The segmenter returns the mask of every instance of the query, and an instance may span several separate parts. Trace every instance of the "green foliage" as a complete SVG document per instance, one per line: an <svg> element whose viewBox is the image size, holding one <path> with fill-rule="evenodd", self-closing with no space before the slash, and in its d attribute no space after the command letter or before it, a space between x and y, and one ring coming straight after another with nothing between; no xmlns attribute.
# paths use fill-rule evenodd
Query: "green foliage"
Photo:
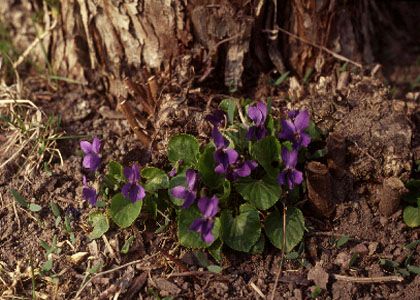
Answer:
<svg viewBox="0 0 420 300"><path fill-rule="evenodd" d="M281 190L278 184L273 183L266 179L254 180L256 179L242 179L235 184L235 188L241 196L255 207L262 210L266 210L273 206L278 200L281 194Z"/></svg>
<svg viewBox="0 0 420 300"><path fill-rule="evenodd" d="M91 240L99 238L105 233L109 230L109 221L107 217L107 216L100 212L94 212L89 215L89 221L93 228L92 232L88 235Z"/></svg>
<svg viewBox="0 0 420 300"><path fill-rule="evenodd" d="M17 190L13 189L10 190L10 191L12 195L18 204L24 208L29 208L29 204L26 200Z"/></svg>
<svg viewBox="0 0 420 300"><path fill-rule="evenodd" d="M297 208L288 208L286 216L286 236L285 251L289 252L302 240L305 228L304 222L304 218L302 212ZM283 215L279 210L275 210L266 217L265 223L265 230L266 234L273 245L282 250L283 242Z"/></svg>
<svg viewBox="0 0 420 300"><path fill-rule="evenodd" d="M417 207L409 206L405 207L404 211L403 212L403 218L405 223L410 227L416 227L420 226L420 200Z"/></svg>
<svg viewBox="0 0 420 300"><path fill-rule="evenodd" d="M155 192L160 189L167 189L169 186L169 179L165 172L157 168L153 167L146 167L141 170L141 176L146 179L146 181L144 185L144 188L149 192Z"/></svg>
<svg viewBox="0 0 420 300"><path fill-rule="evenodd" d="M240 214L233 218L231 211L227 210L222 211L220 219L221 219L221 234L223 242L231 248L238 251L247 252L251 250L252 246L256 244L260 237L261 229L259 215L257 210L249 205L243 204L240 208Z"/></svg>
<svg viewBox="0 0 420 300"><path fill-rule="evenodd" d="M223 99L219 105L219 106L222 110L226 112L228 119L229 123L232 124L234 123L234 119L236 115L237 111L236 101L231 99Z"/></svg>
<svg viewBox="0 0 420 300"><path fill-rule="evenodd" d="M125 178L123 165L111 160L106 169L106 175L100 177L99 199L96 204L98 210L90 215L89 220L93 227L90 238L95 240L109 230L111 221L121 228L126 228L132 225L143 211L142 217L156 222L155 232L159 233L167 229L176 216L178 241L181 246L208 251L219 264L222 258L222 249L226 246L234 250L249 253L263 253L266 242L270 241L277 248L283 248L283 220L279 208L287 207L285 252L289 252L302 241L305 229L305 224L302 212L295 206L301 199L304 188L299 179L293 179L296 186L290 189L285 185L280 185L277 178L284 169L286 164L282 162L281 151L282 147L291 151L295 149L299 158L297 163L289 157L288 170L281 175L287 176L303 171L304 159L310 157L323 157L326 150L316 146L306 149L306 145L297 144L294 139L303 132L297 131L287 140L279 140L280 122L271 115L271 101L264 107L261 103L255 106L251 99L225 99L220 104L220 108L226 112L225 122L217 127L220 133L216 141L204 142L201 146L194 136L187 134L178 134L169 139L167 157L171 166L164 166L160 169L152 165L142 166L140 178ZM146 192L145 199L133 203L124 197L120 190L128 183L143 187ZM322 135L312 121L306 130L314 141L321 140ZM221 272L221 267L210 263L200 251L199 258L203 261L202 266L213 272ZM120 252L127 254L134 238L132 235L125 242ZM274 84L279 85L287 79L288 73L284 73ZM303 251L288 254L288 259L298 259ZM348 241L344 237L337 242L337 247L341 247ZM188 209L182 207L186 198L192 203ZM195 220L200 233L190 229ZM27 202L16 196L23 206L30 206ZM187 172L198 176L188 176L189 183L186 177ZM213 237L212 243L208 244L202 240L209 240ZM223 142L220 134L230 143ZM249 141L246 136L255 136ZM165 170L172 169L168 176ZM214 172L217 164L219 173ZM87 186L92 190L95 184Z"/></svg>
<svg viewBox="0 0 420 300"><path fill-rule="evenodd" d="M199 144L195 137L191 135L187 134L180 134L171 138L168 145L168 159L173 163L183 159L184 164L188 166L194 166L197 162L199 155Z"/></svg>
<svg viewBox="0 0 420 300"><path fill-rule="evenodd" d="M134 203L127 199L120 193L118 193L112 197L111 203L109 208L109 212L112 219L120 228L125 228L130 226L136 219L139 215L142 207L143 201L138 201Z"/></svg>
<svg viewBox="0 0 420 300"><path fill-rule="evenodd" d="M200 156L197 167L202 180L208 187L216 188L222 184L224 178L214 172L215 162L213 156L215 149L214 145L208 143L204 149L202 154Z"/></svg>
<svg viewBox="0 0 420 300"><path fill-rule="evenodd" d="M273 136L269 136L256 142L252 145L250 153L253 158L263 167L268 174L274 177L278 174L279 170L278 163L279 165L281 147L280 142ZM277 162L277 167L272 166Z"/></svg>

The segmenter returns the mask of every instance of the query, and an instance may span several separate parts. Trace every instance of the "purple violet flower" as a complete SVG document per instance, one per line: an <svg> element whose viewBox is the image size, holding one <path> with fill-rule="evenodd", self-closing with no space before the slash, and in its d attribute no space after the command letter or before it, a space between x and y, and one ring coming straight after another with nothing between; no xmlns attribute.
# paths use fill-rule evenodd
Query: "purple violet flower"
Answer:
<svg viewBox="0 0 420 300"><path fill-rule="evenodd" d="M123 186L121 191L123 195L133 203L137 201L142 200L145 196L145 191L143 187L139 184L138 185L138 181L140 178L140 171L139 166L136 162L130 167L125 167L123 173L124 171L124 175L128 181L124 186Z"/></svg>
<svg viewBox="0 0 420 300"><path fill-rule="evenodd" d="M171 172L170 170L168 174L171 178L172 177L176 176L177 173L179 168L182 166L183 162L183 160L179 160L171 170Z"/></svg>
<svg viewBox="0 0 420 300"><path fill-rule="evenodd" d="M282 120L281 125L282 123L282 131L279 136L282 139L288 140L293 143L294 148L298 149L301 147L307 147L311 140L309 134L305 132L309 125L309 114L307 110L299 111L294 110L288 113L290 120Z"/></svg>
<svg viewBox="0 0 420 300"><path fill-rule="evenodd" d="M245 161L236 168L232 169L234 170L229 170L227 175L226 177L230 180L235 180L239 178L240 177L246 177L250 176L252 171L256 168L257 168L258 164L257 162L250 160L246 160L248 161Z"/></svg>
<svg viewBox="0 0 420 300"><path fill-rule="evenodd" d="M94 137L92 143L91 143L87 141L82 141L80 142L80 146L82 150L84 153L83 163L83 167L92 171L96 171L100 164L101 160L99 154L100 149L101 145L101 141L96 137Z"/></svg>
<svg viewBox="0 0 420 300"><path fill-rule="evenodd" d="M298 156L298 152L295 148L290 152L287 148L283 148L281 153L285 168L278 176L277 180L278 180L279 185L283 185L287 184L290 191L297 185L301 184L303 180L303 173L295 168L297 163Z"/></svg>
<svg viewBox="0 0 420 300"><path fill-rule="evenodd" d="M225 115L223 111L221 110L216 110L213 114L207 115L205 119L211 123L212 125L216 127L223 123L225 120Z"/></svg>
<svg viewBox="0 0 420 300"><path fill-rule="evenodd" d="M97 201L98 195L95 189L87 185L87 180L85 176L83 176L83 181L82 198L87 201L88 201L90 205L95 206Z"/></svg>
<svg viewBox="0 0 420 300"><path fill-rule="evenodd" d="M184 201L182 208L186 209L190 207L196 199L197 191L198 180L198 176L197 172L189 168L186 172L186 177L187 187L181 186L183 185L177 186L171 189L171 194L176 198L183 199Z"/></svg>
<svg viewBox="0 0 420 300"><path fill-rule="evenodd" d="M255 140L259 140L263 138L267 135L267 130L265 127L265 123L267 116L267 107L265 103L261 101L254 106L250 106L248 109L248 117L252 120L255 125L250 127L247 133L247 139L255 141Z"/></svg>
<svg viewBox="0 0 420 300"><path fill-rule="evenodd" d="M202 238L205 243L209 244L214 241L214 237L212 233L212 230L214 226L214 218L219 210L218 203L219 205L219 200L215 195L211 198L207 197L203 197L198 200L198 207L202 215L203 216L194 220L189 229L200 233Z"/></svg>
<svg viewBox="0 0 420 300"><path fill-rule="evenodd" d="M216 146L216 150L214 154L214 159L216 163L216 166L214 170L216 174L225 174L227 171L229 166L233 164L237 161L239 155L234 149L228 148L229 142L220 132L215 126L212 131L212 135L214 142Z"/></svg>

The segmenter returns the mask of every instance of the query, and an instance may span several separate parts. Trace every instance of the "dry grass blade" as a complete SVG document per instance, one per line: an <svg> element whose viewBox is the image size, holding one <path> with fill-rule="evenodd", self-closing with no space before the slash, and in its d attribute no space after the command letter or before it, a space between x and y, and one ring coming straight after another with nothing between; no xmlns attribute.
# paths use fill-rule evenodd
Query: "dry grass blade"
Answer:
<svg viewBox="0 0 420 300"><path fill-rule="evenodd" d="M59 125L59 120L52 117L47 117L44 112L30 100L26 99L20 99L17 85L13 86L0 85L0 133L3 137L4 141L0 147L0 151L3 155L0 159L0 169L13 162L19 166L14 176L19 176L23 170L25 178L28 178L34 170L39 169L45 161L49 165L55 157L58 157L62 165L63 161L60 151L57 147L57 140L64 135L58 131Z"/></svg>

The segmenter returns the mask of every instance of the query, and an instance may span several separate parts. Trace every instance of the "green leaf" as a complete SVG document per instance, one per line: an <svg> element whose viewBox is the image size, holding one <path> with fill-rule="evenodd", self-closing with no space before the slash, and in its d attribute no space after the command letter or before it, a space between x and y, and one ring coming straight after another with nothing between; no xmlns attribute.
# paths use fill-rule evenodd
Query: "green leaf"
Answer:
<svg viewBox="0 0 420 300"><path fill-rule="evenodd" d="M223 185L223 193L221 194L217 194L221 203L225 203L228 200L231 193L231 184L229 180L224 180Z"/></svg>
<svg viewBox="0 0 420 300"><path fill-rule="evenodd" d="M131 236L127 239L126 239L124 244L120 252L124 254L127 254L134 240L134 236Z"/></svg>
<svg viewBox="0 0 420 300"><path fill-rule="evenodd" d="M221 273L223 269L221 266L215 265L210 265L207 267L208 271L215 273Z"/></svg>
<svg viewBox="0 0 420 300"><path fill-rule="evenodd" d="M260 237L261 233L261 227L260 223L259 214L257 210L253 209L249 209L248 205L245 210L240 213L239 215L234 218L230 210L223 210L220 217L221 221L221 235L223 242L231 248L238 251L248 252L251 250L252 246L256 244Z"/></svg>
<svg viewBox="0 0 420 300"><path fill-rule="evenodd" d="M308 126L307 131L311 138L311 142L312 142L316 141L321 140L322 137L321 132L317 127L313 121L310 121L309 128Z"/></svg>
<svg viewBox="0 0 420 300"><path fill-rule="evenodd" d="M13 189L10 190L10 191L12 195L15 199L22 207L27 208L29 207L29 203L26 200L17 190Z"/></svg>
<svg viewBox="0 0 420 300"><path fill-rule="evenodd" d="M53 213L53 214L56 218L61 217L61 212L59 207L55 202L51 201L50 203L50 207Z"/></svg>
<svg viewBox="0 0 420 300"><path fill-rule="evenodd" d="M107 216L100 212L94 212L89 215L89 220L90 224L94 227L92 231L89 235L89 239L92 240L99 238L105 233L109 230L109 221L107 217Z"/></svg>
<svg viewBox="0 0 420 300"><path fill-rule="evenodd" d="M298 252L294 251L292 252L291 252L285 255L285 258L289 260L294 260L299 258L299 256L300 256Z"/></svg>
<svg viewBox="0 0 420 300"><path fill-rule="evenodd" d="M416 240L406 245L405 248L410 249L408 250L412 250L416 249L417 245L419 245L420 244L420 240Z"/></svg>
<svg viewBox="0 0 420 300"><path fill-rule="evenodd" d="M282 74L281 75L274 83L275 86L279 86L280 85L287 79L290 72L288 71L287 71Z"/></svg>
<svg viewBox="0 0 420 300"><path fill-rule="evenodd" d="M38 212L42 210L42 207L39 205L32 203L29 206L29 210L33 212Z"/></svg>
<svg viewBox="0 0 420 300"><path fill-rule="evenodd" d="M380 262L380 265L385 267L394 269L395 268L399 267L400 264L398 262L386 259L380 259L379 264Z"/></svg>
<svg viewBox="0 0 420 300"><path fill-rule="evenodd" d="M322 289L318 286L314 286L312 291L310 295L311 298L314 299L318 298L321 294L322 293Z"/></svg>
<svg viewBox="0 0 420 300"><path fill-rule="evenodd" d="M146 179L146 181L144 185L144 188L149 192L153 192L160 189L167 189L169 186L169 179L165 172L164 171L154 167L146 167L141 170L141 176Z"/></svg>
<svg viewBox="0 0 420 300"><path fill-rule="evenodd" d="M243 125L239 124L235 124L235 125L229 127L229 129L224 131L224 134L228 139L231 143L228 147L233 147L240 152L242 152L247 151L248 147L248 140L246 139L247 131L247 130Z"/></svg>
<svg viewBox="0 0 420 300"><path fill-rule="evenodd" d="M340 237L336 242L336 247L339 248L340 248L346 244L350 239L351 238L347 235L344 235Z"/></svg>
<svg viewBox="0 0 420 300"><path fill-rule="evenodd" d="M263 234L261 234L259 240L254 244L250 250L250 253L253 254L262 254L264 250L265 246L265 240L266 242L265 235Z"/></svg>
<svg viewBox="0 0 420 300"><path fill-rule="evenodd" d="M265 138L256 142L252 145L250 153L253 158L258 161L258 162L266 171L266 172L272 176L276 176L278 174L278 170L274 167L273 168L273 163L279 163L280 152L281 146L279 142L275 136L269 136Z"/></svg>
<svg viewBox="0 0 420 300"><path fill-rule="evenodd" d="M214 158L213 156L215 149L214 145L210 144L207 144L203 152L200 156L198 163L198 170L201 179L207 186L212 188L216 188L221 185L224 179L223 176L218 175L214 172L215 164Z"/></svg>
<svg viewBox="0 0 420 300"><path fill-rule="evenodd" d="M90 274L94 274L99 272L103 267L103 263L100 262L98 263L90 268L89 267L86 271Z"/></svg>
<svg viewBox="0 0 420 300"><path fill-rule="evenodd" d="M53 262L52 259L48 259L42 266L41 270L44 272L47 272L51 270L53 266Z"/></svg>
<svg viewBox="0 0 420 300"><path fill-rule="evenodd" d="M220 239L218 239L213 242L213 243L208 249L209 252L214 259L219 263L221 262L222 258L221 253L223 244Z"/></svg>
<svg viewBox="0 0 420 300"><path fill-rule="evenodd" d="M304 233L305 228L304 225L304 218L302 212L297 208L291 207L293 208L288 208L286 216L286 247L285 251L289 252L302 240ZM283 215L279 210L275 210L266 217L265 224L265 231L272 244L277 248L282 249L283 239Z"/></svg>
<svg viewBox="0 0 420 300"><path fill-rule="evenodd" d="M124 175L123 174L123 166L119 163L115 161L111 161L108 163L107 170L107 174L104 176L103 185L104 190L109 189L113 189L111 190L115 191L119 189L119 185L126 180Z"/></svg>
<svg viewBox="0 0 420 300"><path fill-rule="evenodd" d="M183 159L185 165L191 166L196 164L199 154L199 144L195 137L191 135L185 134L180 134L171 138L168 145L168 159L173 163Z"/></svg>
<svg viewBox="0 0 420 300"><path fill-rule="evenodd" d="M126 199L120 192L112 197L111 204L109 208L110 215L113 221L121 228L125 228L130 226L136 219L139 215L142 207L143 201L138 201L133 203L128 199Z"/></svg>
<svg viewBox="0 0 420 300"><path fill-rule="evenodd" d="M206 244L202 239L200 234L189 229L194 220L202 216L201 214L196 206L191 206L190 208L186 209L179 210L177 215L178 233L177 231L179 243L183 246L190 248L207 248L212 244ZM218 238L220 229L220 223L219 218L216 218L214 227L212 231L215 241Z"/></svg>
<svg viewBox="0 0 420 300"><path fill-rule="evenodd" d="M257 208L262 210L266 210L274 205L279 199L281 194L281 190L279 186L275 183L267 182L267 180L242 179L235 184L235 187L238 192L245 200L249 202Z"/></svg>
<svg viewBox="0 0 420 300"><path fill-rule="evenodd" d="M110 161L108 164L108 174L114 178L121 181L124 181L125 179L123 172L123 166L119 163L115 161Z"/></svg>
<svg viewBox="0 0 420 300"><path fill-rule="evenodd" d="M416 266L408 265L407 266L408 271L415 274L420 275L420 267Z"/></svg>
<svg viewBox="0 0 420 300"><path fill-rule="evenodd" d="M227 113L229 123L232 124L234 123L234 118L237 110L236 101L231 99L225 99L221 101L219 105L220 108Z"/></svg>
<svg viewBox="0 0 420 300"><path fill-rule="evenodd" d="M420 226L420 207L406 206L403 212L403 218L405 223L410 227L416 227Z"/></svg>

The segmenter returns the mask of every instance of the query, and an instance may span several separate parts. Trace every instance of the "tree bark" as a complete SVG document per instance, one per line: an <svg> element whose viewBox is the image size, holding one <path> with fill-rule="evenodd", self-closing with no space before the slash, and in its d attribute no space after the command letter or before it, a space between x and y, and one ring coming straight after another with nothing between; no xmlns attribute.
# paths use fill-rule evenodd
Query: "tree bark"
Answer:
<svg viewBox="0 0 420 300"><path fill-rule="evenodd" d="M399 23L394 21L399 12L410 16L409 6L405 4L386 4L371 0L360 0L352 2L331 0L312 1L300 0L234 0L152 0L61 0L58 9L60 13L53 13L55 8L48 7L44 1L33 0L27 3L9 0L0 8L0 21L11 25L16 36L34 36L34 31L26 20L18 19L24 10L30 15L42 11L44 24L50 23L57 17L58 25L51 35L42 42L54 70L61 75L90 82L101 82L110 93L117 97L127 97L125 77L133 81L146 82L148 74L164 73L176 76L178 81L187 81L192 78L198 83L221 73L225 86L236 89L243 85L245 70L255 73L272 70L282 73L289 70L302 77L310 70L323 71L334 58L323 50L327 49L355 61L369 64L380 60L381 52L393 36L402 41L408 40L408 36L419 35L412 27L414 18L406 18ZM25 45L25 39L20 38L19 43L22 49Z"/></svg>

